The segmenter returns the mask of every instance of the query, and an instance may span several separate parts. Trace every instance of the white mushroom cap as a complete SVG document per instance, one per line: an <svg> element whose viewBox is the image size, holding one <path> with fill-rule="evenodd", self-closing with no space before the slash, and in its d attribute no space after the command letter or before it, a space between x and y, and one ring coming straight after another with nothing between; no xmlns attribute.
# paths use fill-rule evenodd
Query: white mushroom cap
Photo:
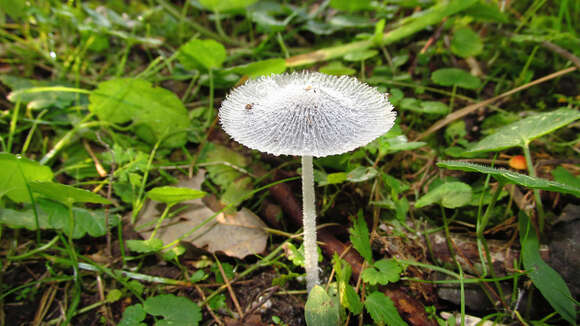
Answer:
<svg viewBox="0 0 580 326"><path fill-rule="evenodd" d="M344 153L365 145L385 133L393 126L396 115L385 94L381 93L374 88L351 77L345 76L338 77L315 72L304 71L289 74L273 75L249 81L233 90L223 102L219 114L222 127L234 140L250 148L277 155L306 155L320 157Z"/></svg>

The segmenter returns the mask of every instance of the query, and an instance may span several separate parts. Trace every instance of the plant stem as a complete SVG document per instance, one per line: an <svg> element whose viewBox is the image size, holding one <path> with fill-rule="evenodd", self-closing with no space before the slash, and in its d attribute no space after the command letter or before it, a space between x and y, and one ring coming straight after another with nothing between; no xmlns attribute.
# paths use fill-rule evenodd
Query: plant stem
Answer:
<svg viewBox="0 0 580 326"><path fill-rule="evenodd" d="M319 283L318 267L318 256L316 240L316 218L313 169L312 156L304 155L302 158L302 180L303 202L303 217L304 239L305 265L307 285L308 293L316 285Z"/></svg>
<svg viewBox="0 0 580 326"><path fill-rule="evenodd" d="M150 236L148 240L152 240L154 238L158 231L162 223L169 213L169 212L174 205L175 204L167 204L167 205L164 211L161 216L158 220L153 231Z"/></svg>
<svg viewBox="0 0 580 326"><path fill-rule="evenodd" d="M536 202L537 209L538 215L538 222L539 232L542 233L544 226L544 212L539 190L534 188L534 194ZM526 163L528 168L529 175L536 178L536 173L533 164L529 148L529 141L525 141L523 146L524 154L526 159Z"/></svg>
<svg viewBox="0 0 580 326"><path fill-rule="evenodd" d="M454 103L456 91L457 85L454 84L452 90L452 92L449 107L449 112L452 112L453 110Z"/></svg>

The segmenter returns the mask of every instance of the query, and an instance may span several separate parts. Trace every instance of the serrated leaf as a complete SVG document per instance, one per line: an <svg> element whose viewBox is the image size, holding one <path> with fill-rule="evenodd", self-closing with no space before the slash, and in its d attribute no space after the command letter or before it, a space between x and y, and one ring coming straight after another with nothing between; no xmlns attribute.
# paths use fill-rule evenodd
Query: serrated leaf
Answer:
<svg viewBox="0 0 580 326"><path fill-rule="evenodd" d="M392 300L380 292L374 292L367 296L364 304L367 311L375 322L376 323L386 324L390 326L406 326L407 324L400 316Z"/></svg>
<svg viewBox="0 0 580 326"><path fill-rule="evenodd" d="M203 69L205 70L221 68L227 56L225 47L220 43L211 39L204 40L196 39L191 39L179 49L178 55L177 57L181 64L187 69Z"/></svg>
<svg viewBox="0 0 580 326"><path fill-rule="evenodd" d="M357 294L355 288L348 284L347 283L344 291L344 295L345 301L344 299L343 305L352 313L356 315L360 314L361 313L363 308L363 304L358 294Z"/></svg>
<svg viewBox="0 0 580 326"><path fill-rule="evenodd" d="M498 129L492 134L479 141L468 150L469 153L494 151L498 151L517 146L523 146L535 139L552 132L571 123L580 118L580 111L566 108L563 108L552 112L542 113L531 116Z"/></svg>
<svg viewBox="0 0 580 326"><path fill-rule="evenodd" d="M363 271L361 276L364 281L372 285L380 284L382 285L386 285L391 282L392 283L399 281L402 268L395 260L391 259L381 259L370 266Z"/></svg>
<svg viewBox="0 0 580 326"><path fill-rule="evenodd" d="M27 187L27 183L34 181L51 181L53 178L53 174L50 168L42 165L35 161L30 160L26 158L7 153L0 153L0 198L5 196L18 203L28 203L31 201Z"/></svg>
<svg viewBox="0 0 580 326"><path fill-rule="evenodd" d="M196 189L181 187L163 186L154 188L147 192L147 197L151 199L156 201L161 202L168 204L175 204L181 202L202 198L206 195L206 192Z"/></svg>
<svg viewBox="0 0 580 326"><path fill-rule="evenodd" d="M463 58L479 55L483 49L483 43L480 38L479 35L472 30L468 27L463 27L458 29L454 33L453 38L451 42L451 51L455 54Z"/></svg>
<svg viewBox="0 0 580 326"><path fill-rule="evenodd" d="M100 83L89 97L89 110L97 115L100 120L116 124L124 124L132 121L132 130L142 139L151 144L155 144L159 140L163 139L162 146L173 148L183 146L187 139L186 131L190 126L190 120L184 105L175 94L166 89L152 86L150 82L135 78L119 78Z"/></svg>
<svg viewBox="0 0 580 326"><path fill-rule="evenodd" d="M353 223L353 227L349 229L350 236L350 240L353 246L359 253L367 262L373 262L372 253L370 243L370 239L368 227L364 218L361 213L359 216L355 219Z"/></svg>
<svg viewBox="0 0 580 326"><path fill-rule="evenodd" d="M104 198L99 195L89 191L62 184L50 182L43 182L35 181L30 183L30 189L35 193L42 195L42 196L65 204L84 203L88 203L109 204L112 202L105 198Z"/></svg>
<svg viewBox="0 0 580 326"><path fill-rule="evenodd" d="M537 177L533 177L519 173L503 169L499 169L472 163L459 161L443 161L436 164L441 167L453 170L460 170L468 172L477 172L492 175L494 178L499 179L507 183L511 183L530 188L571 194L580 197L580 188L577 188L570 185L563 184L553 181L542 179Z"/></svg>
<svg viewBox="0 0 580 326"><path fill-rule="evenodd" d="M435 83L442 86L455 86L467 89L476 89L480 87L481 81L476 77L464 70L456 68L443 68L439 69L432 73L431 80Z"/></svg>
<svg viewBox="0 0 580 326"><path fill-rule="evenodd" d="M118 324L118 326L146 326L146 324L141 322L146 318L146 314L141 304L136 304L126 308L123 314L122 318Z"/></svg>
<svg viewBox="0 0 580 326"><path fill-rule="evenodd" d="M197 304L184 297L178 297L171 294L167 294L148 298L143 305L144 310L149 314L156 316L161 316L165 318L156 322L156 326L183 325L194 326L198 325L201 320L201 310Z"/></svg>
<svg viewBox="0 0 580 326"><path fill-rule="evenodd" d="M309 326L335 326L340 324L340 318L339 305L336 298L330 297L321 286L316 285L310 292L304 308L306 323Z"/></svg>
<svg viewBox="0 0 580 326"><path fill-rule="evenodd" d="M522 248L522 257L524 268L529 271L528 275L536 287L555 310L568 322L573 326L576 322L576 311L574 301L568 287L560 274L553 269L542 260L540 253L539 242L535 231L532 227L526 214L520 210L519 218L520 240Z"/></svg>
<svg viewBox="0 0 580 326"><path fill-rule="evenodd" d="M446 208L455 208L467 205L470 201L472 196L472 190L470 186L462 182L447 182L431 190L426 194L417 200L414 207L418 208L434 204L439 204Z"/></svg>

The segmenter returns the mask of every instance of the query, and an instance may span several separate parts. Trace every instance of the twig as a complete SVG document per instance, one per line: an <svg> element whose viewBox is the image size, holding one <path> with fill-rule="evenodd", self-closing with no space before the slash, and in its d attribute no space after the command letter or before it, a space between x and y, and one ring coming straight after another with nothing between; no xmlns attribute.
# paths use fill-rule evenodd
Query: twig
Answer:
<svg viewBox="0 0 580 326"><path fill-rule="evenodd" d="M107 172L102 165L90 146L86 140L83 140L83 144L86 150L95 164L95 168L100 177L103 177L107 176Z"/></svg>
<svg viewBox="0 0 580 326"><path fill-rule="evenodd" d="M227 288L231 298L238 313L240 319L243 319L244 315L244 314L238 301L234 291L229 280L226 275L221 263L215 254L214 253L214 257L218 267L221 275Z"/></svg>
<svg viewBox="0 0 580 326"><path fill-rule="evenodd" d="M214 313L210 305L206 303L204 306L208 311L214 320L218 325L223 326L224 324L222 320ZM196 285L195 288L203 300L205 301L206 299L205 295L199 286Z"/></svg>
<svg viewBox="0 0 580 326"><path fill-rule="evenodd" d="M540 44L544 47L555 52L561 56L569 60L579 69L580 69L580 58L579 58L573 54L557 45L548 41L544 41Z"/></svg>

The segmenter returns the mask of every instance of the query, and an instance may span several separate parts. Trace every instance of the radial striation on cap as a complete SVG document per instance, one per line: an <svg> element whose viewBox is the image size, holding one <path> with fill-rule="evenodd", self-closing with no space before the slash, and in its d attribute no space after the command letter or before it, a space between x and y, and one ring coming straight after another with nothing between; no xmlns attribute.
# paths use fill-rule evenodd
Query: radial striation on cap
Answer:
<svg viewBox="0 0 580 326"><path fill-rule="evenodd" d="M233 90L223 102L219 114L222 127L234 140L250 148L277 155L307 155L319 157L344 153L365 145L385 133L393 126L396 115L385 94L381 93L374 88L351 77L345 76L338 77L315 72L304 71L289 74L273 75L249 81Z"/></svg>

